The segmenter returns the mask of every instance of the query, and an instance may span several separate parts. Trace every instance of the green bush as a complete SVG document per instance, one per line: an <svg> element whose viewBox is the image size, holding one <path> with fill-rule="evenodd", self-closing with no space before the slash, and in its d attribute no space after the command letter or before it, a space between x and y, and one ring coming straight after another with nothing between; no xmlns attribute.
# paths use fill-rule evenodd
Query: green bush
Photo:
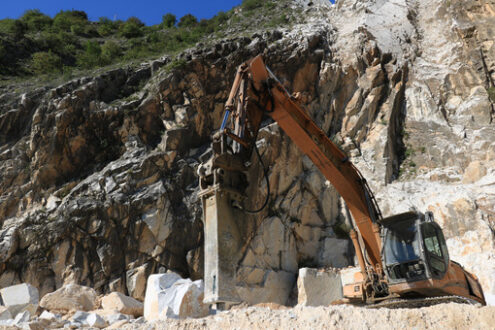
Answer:
<svg viewBox="0 0 495 330"><path fill-rule="evenodd" d="M103 62L107 64L112 63L113 60L117 58L122 55L122 50L121 48L116 42L112 41L106 41L101 48L101 56L103 60Z"/></svg>
<svg viewBox="0 0 495 330"><path fill-rule="evenodd" d="M143 34L142 28L144 25L140 20L134 17L130 17L125 23L120 26L120 34L126 38L131 39L129 38L134 38L142 36Z"/></svg>
<svg viewBox="0 0 495 330"><path fill-rule="evenodd" d="M193 27L197 25L198 23L197 18L191 14L187 14L182 17L181 18L178 24L179 27Z"/></svg>
<svg viewBox="0 0 495 330"><path fill-rule="evenodd" d="M39 74L52 73L56 73L54 72L60 73L62 69L62 62L60 56L49 51L47 52L37 52L32 55L31 63L31 67L34 73Z"/></svg>
<svg viewBox="0 0 495 330"><path fill-rule="evenodd" d="M221 11L212 19L216 22L215 23L219 25L224 23L228 21L229 17L230 16L226 13L222 11Z"/></svg>
<svg viewBox="0 0 495 330"><path fill-rule="evenodd" d="M73 57L76 49L80 48L79 42L79 38L72 34L64 31L55 32L47 30L41 32L39 36L35 39L37 46L37 48L46 51L50 50L55 53L56 53L64 58L64 62L67 57Z"/></svg>
<svg viewBox="0 0 495 330"><path fill-rule="evenodd" d="M132 16L127 19L126 23L132 23L138 25L140 27L142 27L146 25L138 18L134 16Z"/></svg>
<svg viewBox="0 0 495 330"><path fill-rule="evenodd" d="M268 10L272 10L276 8L276 3L272 1L268 1L264 3L264 8L266 8Z"/></svg>
<svg viewBox="0 0 495 330"><path fill-rule="evenodd" d="M243 9L248 10L252 10L257 8L262 7L265 1L261 0L243 0L242 5L241 5Z"/></svg>
<svg viewBox="0 0 495 330"><path fill-rule="evenodd" d="M0 67L7 64L8 63L4 63L4 62L6 58L7 53L7 49L2 40L0 38Z"/></svg>
<svg viewBox="0 0 495 330"><path fill-rule="evenodd" d="M0 20L0 32L6 34L10 35L16 39L18 39L22 38L27 29L27 28L26 24L19 20L11 19L2 19L4 20Z"/></svg>
<svg viewBox="0 0 495 330"><path fill-rule="evenodd" d="M176 16L170 13L168 13L162 16L162 22L161 24L162 28L170 28L174 26L177 22Z"/></svg>
<svg viewBox="0 0 495 330"><path fill-rule="evenodd" d="M115 33L118 28L118 24L112 21L106 17L100 17L99 20L97 30L99 35L102 36L108 36L114 33Z"/></svg>
<svg viewBox="0 0 495 330"><path fill-rule="evenodd" d="M102 49L98 43L98 42L89 40L91 41L86 41L84 53L80 54L77 59L77 64L82 67L87 68L91 68L102 64L102 60L101 56L102 52Z"/></svg>
<svg viewBox="0 0 495 330"><path fill-rule="evenodd" d="M37 32L49 28L52 24L53 20L48 16L42 13L41 13L39 9L34 9L30 10L26 10L20 18L21 21L25 23L29 31Z"/></svg>
<svg viewBox="0 0 495 330"><path fill-rule="evenodd" d="M81 11L71 10L69 11L61 11L54 17L52 26L59 31L71 32L77 35L85 35L85 28L89 23L86 12Z"/></svg>
<svg viewBox="0 0 495 330"><path fill-rule="evenodd" d="M160 42L161 38L160 39L160 34L156 31L152 31L146 35L146 42L153 44Z"/></svg>
<svg viewBox="0 0 495 330"><path fill-rule="evenodd" d="M176 59L174 60L165 66L164 70L167 72L169 72L175 70L181 70L185 67L187 63L185 60L180 59Z"/></svg>
<svg viewBox="0 0 495 330"><path fill-rule="evenodd" d="M275 27L285 25L290 21L289 17L284 14L281 15L276 17L275 17L269 22L267 23L267 27Z"/></svg>

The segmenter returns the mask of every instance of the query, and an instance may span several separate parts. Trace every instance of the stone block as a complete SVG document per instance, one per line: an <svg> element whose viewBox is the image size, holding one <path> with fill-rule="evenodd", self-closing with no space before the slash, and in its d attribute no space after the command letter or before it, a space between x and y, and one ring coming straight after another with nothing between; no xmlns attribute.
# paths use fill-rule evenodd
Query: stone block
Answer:
<svg viewBox="0 0 495 330"><path fill-rule="evenodd" d="M38 289L31 285L26 283L22 284L16 285L4 288L0 290L0 293L2 297L4 304L9 310L13 317L14 317L19 313L23 311L28 311L34 315L38 306L39 298L39 294Z"/></svg>
<svg viewBox="0 0 495 330"><path fill-rule="evenodd" d="M69 284L51 293L47 294L41 299L40 306L45 309L52 311L72 311L76 310L81 311L87 311L94 310L98 305L98 298L94 289L76 284Z"/></svg>
<svg viewBox="0 0 495 330"><path fill-rule="evenodd" d="M124 314L133 315L134 317L138 317L143 315L143 304L135 299L118 292L112 292L102 298L101 303L103 309L108 310L113 310Z"/></svg>
<svg viewBox="0 0 495 330"><path fill-rule="evenodd" d="M158 319L160 311L159 312L158 296L160 292L170 287L177 281L181 279L180 275L173 273L167 273L165 274L154 274L149 276L148 278L146 291L144 305L144 315L145 319L149 321Z"/></svg>
<svg viewBox="0 0 495 330"><path fill-rule="evenodd" d="M321 269L303 268L299 270L299 276L297 281L298 297L298 305L309 306L328 306L333 302L342 299L343 297L342 285L340 275L337 271Z"/></svg>
<svg viewBox="0 0 495 330"><path fill-rule="evenodd" d="M209 312L209 306L203 303L204 293L204 285L202 280L192 281L188 279L175 282L172 286L167 289L162 291L158 294L159 314L159 319L174 318L189 318L187 317L197 318L206 316Z"/></svg>

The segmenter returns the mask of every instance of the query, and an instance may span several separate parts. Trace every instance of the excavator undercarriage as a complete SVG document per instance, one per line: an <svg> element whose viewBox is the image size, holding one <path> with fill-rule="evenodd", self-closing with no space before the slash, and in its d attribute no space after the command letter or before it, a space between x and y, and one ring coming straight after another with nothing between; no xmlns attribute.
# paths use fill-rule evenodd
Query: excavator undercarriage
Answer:
<svg viewBox="0 0 495 330"><path fill-rule="evenodd" d="M271 117L301 150L305 153L344 199L353 219L354 229L350 232L360 269L355 275L355 282L344 287L345 302L387 307L400 306L411 302L411 306L446 300L485 303L482 289L476 277L466 271L458 264L450 260L441 228L434 222L432 213L408 212L383 219L377 203L365 179L344 153L332 142L264 64L263 57L259 56L239 66L225 109L225 116L220 130L214 134L211 151L202 157L203 162L198 169L203 207L205 235L205 302L213 304L225 303L229 304L242 302L235 288L237 266L242 256L241 250L244 245L243 222L248 212L245 206L249 198L247 188L250 184L247 174L254 151L261 162L261 157L256 146L257 135L264 117Z"/></svg>

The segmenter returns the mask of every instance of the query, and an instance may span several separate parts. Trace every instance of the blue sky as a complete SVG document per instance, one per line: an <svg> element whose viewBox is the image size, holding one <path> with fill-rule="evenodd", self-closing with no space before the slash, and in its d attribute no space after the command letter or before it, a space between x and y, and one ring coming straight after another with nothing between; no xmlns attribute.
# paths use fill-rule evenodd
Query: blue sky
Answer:
<svg viewBox="0 0 495 330"><path fill-rule="evenodd" d="M242 3L242 0L166 0L159 1L155 0L54 0L0 0L0 19L7 18L17 18L22 15L25 10L30 9L39 9L44 13L53 16L61 10L68 10L73 9L85 11L91 20L98 20L99 17L105 16L111 19L118 19L125 20L131 16L135 16L139 18L148 25L161 23L162 15L169 12L173 13L179 18L186 14L190 13L199 18L210 18L220 11L226 11Z"/></svg>
<svg viewBox="0 0 495 330"><path fill-rule="evenodd" d="M192 14L199 18L210 18L220 11L225 11L229 10L233 7L240 4L243 0L176 0L174 1L166 0L159 1L153 0L80 0L76 1L72 0L0 0L0 19L7 18L18 18L26 9L39 9L44 13L52 16L61 10L68 10L73 9L85 11L91 20L98 20L99 17L105 16L111 19L115 18L124 20L131 16L135 16L139 18L148 25L160 23L163 14L170 12L174 14L179 18L188 13Z"/></svg>

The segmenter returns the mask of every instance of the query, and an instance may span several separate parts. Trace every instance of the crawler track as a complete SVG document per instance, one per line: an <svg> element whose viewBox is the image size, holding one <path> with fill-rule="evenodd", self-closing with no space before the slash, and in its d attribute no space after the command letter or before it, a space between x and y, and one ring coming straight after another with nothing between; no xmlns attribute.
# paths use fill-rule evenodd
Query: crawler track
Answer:
<svg viewBox="0 0 495 330"><path fill-rule="evenodd" d="M410 299L395 299L387 300L373 305L369 305L366 307L371 309L384 308L394 309L398 308L416 308L427 307L439 304L446 303L458 303L475 305L477 304L481 305L479 302L465 297L457 296L443 296L441 297L422 298Z"/></svg>

